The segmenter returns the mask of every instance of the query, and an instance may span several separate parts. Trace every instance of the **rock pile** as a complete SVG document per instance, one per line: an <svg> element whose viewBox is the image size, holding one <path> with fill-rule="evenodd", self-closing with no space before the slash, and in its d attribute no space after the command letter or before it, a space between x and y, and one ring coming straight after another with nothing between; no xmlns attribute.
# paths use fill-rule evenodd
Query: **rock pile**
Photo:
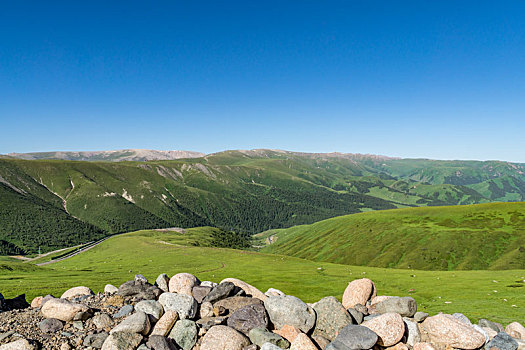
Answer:
<svg viewBox="0 0 525 350"><path fill-rule="evenodd" d="M357 350L361 349L422 350L474 349L501 350L525 350L525 328L515 321L504 328L501 324L482 319L475 325L462 314L440 314L432 316L417 310L417 303L412 297L378 296L374 283L368 279L353 280L345 290L342 302L330 295L311 305L273 288L264 293L241 280L230 278L218 283L199 280L191 274L181 273L170 278L162 273L152 285L141 274L117 288L108 284L103 293L96 294L87 287L70 288L59 299L52 296L36 297L28 308L0 312L0 350L67 349L139 350L277 350L281 349L300 350ZM3 306L7 304L0 294Z"/></svg>

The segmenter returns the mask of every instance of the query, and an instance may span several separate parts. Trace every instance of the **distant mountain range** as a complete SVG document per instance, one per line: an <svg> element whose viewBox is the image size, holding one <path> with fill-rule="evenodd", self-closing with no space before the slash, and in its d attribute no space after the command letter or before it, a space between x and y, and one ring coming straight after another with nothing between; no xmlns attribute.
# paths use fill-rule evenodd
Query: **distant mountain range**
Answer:
<svg viewBox="0 0 525 350"><path fill-rule="evenodd" d="M60 151L52 152L14 153L7 154L8 157L20 159L32 160L47 159L64 160L87 161L110 161L114 162L123 161L143 161L166 160L171 160L185 158L196 158L204 156L206 154L190 151L182 151L178 150L168 151L137 149L127 149L123 150L99 151L65 152Z"/></svg>
<svg viewBox="0 0 525 350"><path fill-rule="evenodd" d="M525 165L500 161L448 161L417 159L402 159L371 155L332 153L303 153L275 150L248 150L228 151L205 155L193 152L128 150L100 152L60 152L14 155L0 159L0 252L34 252L40 245L43 250L81 243L107 234L145 228L211 226L234 231L252 233L310 223L337 216L365 211L408 207L471 204L501 201L523 201L525 197ZM158 157L180 157L185 158L164 161ZM61 157L69 157L68 160L53 160ZM33 160L16 159L15 155ZM91 161L72 161L86 159Z"/></svg>

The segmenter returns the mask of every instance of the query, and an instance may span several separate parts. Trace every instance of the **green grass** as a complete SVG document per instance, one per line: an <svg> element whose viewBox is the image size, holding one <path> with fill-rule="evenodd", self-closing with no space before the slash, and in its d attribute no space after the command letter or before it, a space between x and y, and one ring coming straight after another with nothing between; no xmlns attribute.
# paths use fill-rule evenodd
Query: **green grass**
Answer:
<svg viewBox="0 0 525 350"><path fill-rule="evenodd" d="M524 322L525 286L521 281L525 278L525 271L424 271L360 267L308 261L299 258L220 248L193 247L163 244L158 241L177 242L173 233L158 233L137 232L111 238L89 251L64 261L42 267L20 262L7 258L0 258L0 287L5 297L12 297L25 292L29 300L36 296L51 293L58 296L71 286L86 285L96 292L102 291L106 283L118 285L140 273L152 281L162 272L171 275L181 272L193 273L203 280L219 281L227 277L240 278L264 291L270 287L281 289L288 294L295 295L307 302L314 302L325 296L334 295L340 299L348 282L357 278L367 277L375 281L380 295L411 295L418 301L420 310L432 313L443 312L463 312L472 319L486 318L505 323L513 321Z"/></svg>
<svg viewBox="0 0 525 350"><path fill-rule="evenodd" d="M270 234L275 234L278 238L275 243L263 249L265 252L289 255L314 260L356 265L383 267L412 268L428 270L525 269L525 203L491 203L487 204L446 207L411 208L369 212L333 218L310 225L305 225L263 233L261 237L265 238Z"/></svg>

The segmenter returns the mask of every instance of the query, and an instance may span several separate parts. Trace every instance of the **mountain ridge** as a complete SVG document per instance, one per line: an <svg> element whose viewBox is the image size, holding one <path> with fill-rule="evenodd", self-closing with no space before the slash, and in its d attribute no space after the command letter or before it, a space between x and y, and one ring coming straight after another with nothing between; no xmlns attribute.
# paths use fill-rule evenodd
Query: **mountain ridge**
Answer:
<svg viewBox="0 0 525 350"><path fill-rule="evenodd" d="M525 200L525 177L522 164L502 162L444 161L413 160L346 154L312 154L275 150L248 150L244 151L226 151L195 158L143 161L93 161L0 159L0 215L7 224L0 226L0 239L30 253L38 249L34 242L39 241L45 251L59 248L61 243L52 238L57 233L68 235L71 244L81 243L102 235L150 228L212 226L230 231L252 233L310 223L338 216L372 210L425 206L437 206ZM61 228L48 226L49 222L38 218L52 217L58 213L64 217ZM76 238L69 234L76 231L84 233Z"/></svg>

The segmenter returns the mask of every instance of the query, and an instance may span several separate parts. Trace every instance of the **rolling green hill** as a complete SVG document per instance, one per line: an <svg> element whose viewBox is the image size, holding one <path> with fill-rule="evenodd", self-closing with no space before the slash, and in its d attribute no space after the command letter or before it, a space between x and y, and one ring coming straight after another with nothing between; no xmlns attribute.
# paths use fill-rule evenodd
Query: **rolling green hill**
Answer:
<svg viewBox="0 0 525 350"><path fill-rule="evenodd" d="M298 226L287 229L271 230L259 235L263 239L272 240L272 244L262 250L266 252L282 254L315 260L354 265L432 270L521 269L525 268L525 203L493 203L489 204L443 207L412 208L371 212L338 217L307 225Z"/></svg>
<svg viewBox="0 0 525 350"><path fill-rule="evenodd" d="M435 206L523 200L523 165L503 162L486 162L411 160L355 154L314 154L267 150L227 151L198 158L141 162L89 162L83 161L0 159L0 241L2 254L34 253L40 245L44 251L97 239L102 235L151 228L212 226L235 232L252 233L310 223L337 216L374 210L422 206Z"/></svg>
<svg viewBox="0 0 525 350"><path fill-rule="evenodd" d="M434 313L442 311L448 313L463 312L474 321L482 317L500 322L523 321L525 270L491 271L423 271L360 267L305 260L293 257L222 248L187 246L183 244L193 241L189 237L204 239L210 235L209 229L188 232L187 236L171 231L137 232L111 237L96 247L72 258L41 267L0 256L0 284L4 297L9 298L25 292L29 300L36 296L51 293L58 296L71 287L81 285L88 286L96 292L103 291L105 284L110 283L117 286L140 273L153 282L160 273L166 273L171 276L180 272L193 273L201 279L218 282L227 277L240 278L264 291L271 287L280 289L288 294L297 296L307 302L314 302L328 295L341 297L349 281L364 277L374 280L380 295L410 295L417 299L419 310Z"/></svg>

